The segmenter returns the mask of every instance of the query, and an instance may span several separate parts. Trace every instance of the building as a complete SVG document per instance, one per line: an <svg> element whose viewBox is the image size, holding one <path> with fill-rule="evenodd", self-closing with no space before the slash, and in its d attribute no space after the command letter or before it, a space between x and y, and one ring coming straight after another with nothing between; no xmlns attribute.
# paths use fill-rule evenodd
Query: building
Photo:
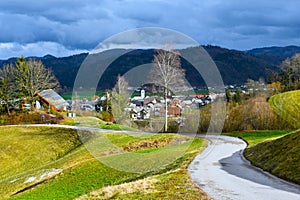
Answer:
<svg viewBox="0 0 300 200"><path fill-rule="evenodd" d="M52 89L48 89L40 92L37 92L37 96L39 97L39 100L36 101L36 108L39 109L49 109L57 111L60 110L67 110L69 106L69 105L65 99L64 99L57 93L53 90Z"/></svg>
<svg viewBox="0 0 300 200"><path fill-rule="evenodd" d="M137 107L139 108L132 109L130 112L130 118L133 120L139 120L148 119L150 118L150 114L146 109L142 107Z"/></svg>

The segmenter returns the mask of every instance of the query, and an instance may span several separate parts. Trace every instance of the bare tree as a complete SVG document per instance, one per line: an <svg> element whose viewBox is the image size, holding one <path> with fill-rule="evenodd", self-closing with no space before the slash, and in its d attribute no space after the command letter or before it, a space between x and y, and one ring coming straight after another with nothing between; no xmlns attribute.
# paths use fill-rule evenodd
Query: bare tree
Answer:
<svg viewBox="0 0 300 200"><path fill-rule="evenodd" d="M55 89L59 88L59 83L55 76L53 74L51 69L47 69L40 60L33 60L31 59L28 61L23 57L17 59L16 64L16 81L20 95L27 99L31 104L32 109L33 108L35 97L36 92L40 92L41 90L48 89Z"/></svg>
<svg viewBox="0 0 300 200"><path fill-rule="evenodd" d="M13 98L15 90L15 84L14 80L15 70L14 66L11 64L6 64L8 65L4 65L3 69L0 69L0 96L1 104L7 114L10 114L9 108L10 104L10 102Z"/></svg>
<svg viewBox="0 0 300 200"><path fill-rule="evenodd" d="M286 87L285 90L289 90L300 89L300 54L295 54L292 58L288 58L285 60L283 62L280 67L282 72L281 77L281 81L285 86Z"/></svg>
<svg viewBox="0 0 300 200"><path fill-rule="evenodd" d="M168 96L169 92L176 92L182 90L185 85L185 71L181 67L180 57L180 53L173 49L171 45L166 45L163 49L156 50L156 54L154 56L153 62L153 66L149 74L149 79L154 83L163 87L164 89L165 111L165 125L164 129L167 133L168 127Z"/></svg>
<svg viewBox="0 0 300 200"><path fill-rule="evenodd" d="M127 114L125 112L126 104L127 106L128 102L130 96L127 90L128 86L128 84L124 77L118 75L116 84L112 91L112 112L114 117L118 122L119 123L126 123L126 119L128 118Z"/></svg>

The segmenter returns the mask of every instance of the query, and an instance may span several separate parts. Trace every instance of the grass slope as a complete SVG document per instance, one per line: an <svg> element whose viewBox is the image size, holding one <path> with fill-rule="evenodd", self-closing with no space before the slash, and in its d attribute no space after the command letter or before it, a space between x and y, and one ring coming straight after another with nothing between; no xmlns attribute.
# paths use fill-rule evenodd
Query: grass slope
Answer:
<svg viewBox="0 0 300 200"><path fill-rule="evenodd" d="M265 170L270 172L275 175L284 179L300 184L300 167L299 169L300 163L300 132L299 130L287 135L274 140L270 140L259 143L250 147L245 150L245 154L246 158L250 160L253 164Z"/></svg>
<svg viewBox="0 0 300 200"><path fill-rule="evenodd" d="M238 137L242 139L247 142L248 146L248 148L258 143L268 140L274 139L280 137L289 133L289 131L281 130L269 131L271 130L265 130L263 131L247 131L241 132L223 133L223 135L225 135L234 137Z"/></svg>
<svg viewBox="0 0 300 200"><path fill-rule="evenodd" d="M291 126L296 129L300 128L300 90L295 90L297 91L292 91L279 94L272 96L269 100L270 105L271 105L276 113L281 116L283 120L289 124Z"/></svg>
<svg viewBox="0 0 300 200"><path fill-rule="evenodd" d="M137 131L137 129L127 126L118 124L110 123L104 121L96 117L90 116L91 117L85 116L84 117L68 118L67 118L59 124L65 125L76 126L90 127L93 128L98 128L116 130L122 130Z"/></svg>
<svg viewBox="0 0 300 200"><path fill-rule="evenodd" d="M93 147L97 147L97 159L81 143L78 136L78 132L71 129L66 129L54 127L1 127L0 132L0 152L1 156L0 167L0 199L8 198L15 199L73 199L100 189L129 182L141 180L144 178L163 173L164 175L155 182L155 191L152 196L157 196L157 191L162 194L167 193L171 195L176 193L178 188L174 186L169 186L163 177L170 173L169 181L172 181L174 177L183 178L182 182L186 181L190 181L186 168L196 154L203 150L207 143L201 139L196 139L190 142L189 138L172 134L165 134L149 135L145 134L139 135L112 133L100 133L83 131L79 133ZM98 160L100 158L107 161L116 159L127 158L131 159L140 154L152 154L164 161L171 156L171 152L178 151L187 146L186 152L172 162L162 168L153 168L152 171L139 173L125 172L109 167ZM94 141L101 141L104 137L113 143L124 152L112 151L109 147L104 144L99 145ZM207 196L196 188L183 189L179 191L185 191L200 197L198 198ZM190 194L178 193L176 196L183 198ZM163 150L159 149L167 145L171 145ZM174 144L171 144L174 138L177 138ZM138 189L139 193L145 193ZM20 190L19 194L13 195ZM187 141L184 143L179 141ZM132 154L128 153L136 152Z"/></svg>

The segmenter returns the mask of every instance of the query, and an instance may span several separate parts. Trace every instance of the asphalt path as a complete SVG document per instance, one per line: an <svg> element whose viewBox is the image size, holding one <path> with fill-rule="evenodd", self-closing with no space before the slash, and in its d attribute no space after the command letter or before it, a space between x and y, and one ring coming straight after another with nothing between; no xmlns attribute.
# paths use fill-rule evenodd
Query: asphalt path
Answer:
<svg viewBox="0 0 300 200"><path fill-rule="evenodd" d="M300 200L300 186L295 184L290 183L274 176L258 168L251 165L249 161L244 158L243 152L246 147L246 143L242 140L238 138L223 136L205 136L204 138L210 141L208 148L207 148L193 160L188 169L194 182L211 197L216 200L223 200L227 199L240 200L269 200Z"/></svg>

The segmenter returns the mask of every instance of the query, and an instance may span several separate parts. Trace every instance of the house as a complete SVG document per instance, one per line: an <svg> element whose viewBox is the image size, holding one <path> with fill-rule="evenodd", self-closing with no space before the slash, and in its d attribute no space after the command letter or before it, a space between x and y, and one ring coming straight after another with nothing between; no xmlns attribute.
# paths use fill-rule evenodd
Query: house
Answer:
<svg viewBox="0 0 300 200"><path fill-rule="evenodd" d="M152 103L153 105L157 103L156 99L153 97L147 97L143 100L143 104L145 105L149 105L148 104Z"/></svg>
<svg viewBox="0 0 300 200"><path fill-rule="evenodd" d="M146 109L142 107L137 107L139 108L132 109L130 112L130 118L134 120L148 119L150 118L150 114Z"/></svg>
<svg viewBox="0 0 300 200"><path fill-rule="evenodd" d="M36 101L36 107L41 109L42 108L49 108L56 111L61 110L67 110L69 106L69 105L66 100L65 100L57 93L53 90L52 89L49 89L38 92L36 94L39 98L40 99Z"/></svg>
<svg viewBox="0 0 300 200"><path fill-rule="evenodd" d="M168 116L179 116L181 113L181 109L179 107L175 106L170 106L166 109L168 110L167 113L168 111ZM165 112L165 108L164 107L160 109L161 116L163 116Z"/></svg>

